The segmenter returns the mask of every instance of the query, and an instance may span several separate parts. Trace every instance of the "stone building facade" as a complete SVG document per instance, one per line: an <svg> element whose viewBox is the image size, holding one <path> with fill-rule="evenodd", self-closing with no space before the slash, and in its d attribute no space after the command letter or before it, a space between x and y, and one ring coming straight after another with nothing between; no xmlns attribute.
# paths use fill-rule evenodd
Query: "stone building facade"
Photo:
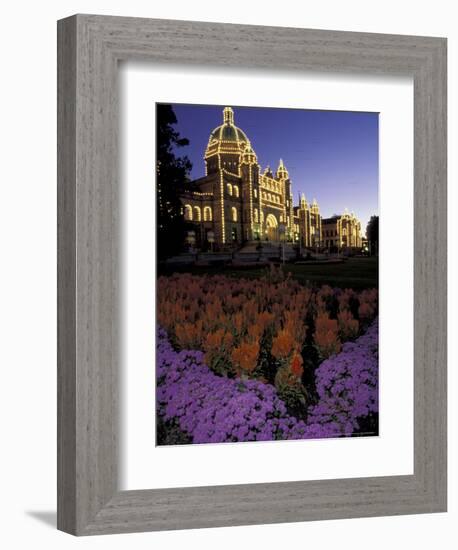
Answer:
<svg viewBox="0 0 458 550"><path fill-rule="evenodd" d="M345 210L344 214L322 219L322 245L326 248L335 248L339 249L354 248L362 248L362 242L361 224L354 214Z"/></svg>
<svg viewBox="0 0 458 550"><path fill-rule="evenodd" d="M281 159L275 172L269 166L262 170L249 139L243 131L235 125L232 107L225 107L223 111L223 123L211 132L204 156L205 166L205 176L190 183L189 190L182 195L183 212L185 219L193 224L197 247L207 248L210 241L218 249L238 247L248 242L263 240L276 242L284 240L298 244L304 247L323 247L323 222L316 199L310 205L303 194L297 207L293 205L292 183L287 169ZM360 239L348 239L348 242L360 243Z"/></svg>

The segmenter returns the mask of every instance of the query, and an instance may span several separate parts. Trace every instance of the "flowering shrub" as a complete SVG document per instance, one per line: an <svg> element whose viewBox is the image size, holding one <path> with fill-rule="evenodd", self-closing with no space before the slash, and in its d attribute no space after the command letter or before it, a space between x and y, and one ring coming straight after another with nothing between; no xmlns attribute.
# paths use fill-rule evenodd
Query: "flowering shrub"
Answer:
<svg viewBox="0 0 458 550"><path fill-rule="evenodd" d="M376 311L377 295L377 289L363 290L359 296L359 303L358 314L360 319L369 320L374 317Z"/></svg>
<svg viewBox="0 0 458 550"><path fill-rule="evenodd" d="M231 351L234 340L233 334L221 327L214 332L207 333L203 341L203 348L205 352L205 360L210 366L211 364L214 371L220 374L225 374L232 369L231 356ZM193 346L194 349L199 346Z"/></svg>
<svg viewBox="0 0 458 550"><path fill-rule="evenodd" d="M177 342L180 347L184 349L189 348L193 349L200 346L202 341L204 337L203 324L202 320L198 320L193 323L188 322L177 325L175 332Z"/></svg>
<svg viewBox="0 0 458 550"><path fill-rule="evenodd" d="M205 362L216 373L226 376L244 376L260 379L266 377L273 383L278 368L290 363L294 354L302 354L305 345L315 345L322 359L339 352L344 341L356 338L377 314L377 289L358 293L352 290L334 289L326 285L316 289L304 287L290 277L285 278L279 269L267 273L265 277L253 280L231 278L223 275L199 276L188 274L180 274L158 278L157 301L158 322L167 332L174 347L183 350L193 349L205 352Z"/></svg>
<svg viewBox="0 0 458 550"><path fill-rule="evenodd" d="M300 354L295 352L290 360L283 360L280 367L277 371L275 377L275 385L278 395L287 405L289 411L300 411L302 408L305 413L305 407L307 403L308 393L304 385L302 384L301 379L303 372L303 360Z"/></svg>
<svg viewBox="0 0 458 550"><path fill-rule="evenodd" d="M256 367L260 349L259 342L256 341L252 343L248 342L243 342L231 352L231 356L232 362L235 367L237 375L249 374L253 372Z"/></svg>
<svg viewBox="0 0 458 550"><path fill-rule="evenodd" d="M205 356L202 352L189 350L175 351L168 341L167 334L163 329L158 329L157 346L157 406L160 417L166 421L174 421L193 443L319 438L349 436L359 429L362 417L378 412L377 358L378 354L378 324L376 320L366 333L354 342L344 343L341 353L324 361L316 370L316 381L319 400L317 404L309 406L306 421L298 419L288 414L284 403L273 386L256 380L232 379L214 374L203 362ZM288 366L283 365L284 383L288 386L290 376L293 381L301 375L302 363L299 355L295 354Z"/></svg>
<svg viewBox="0 0 458 550"><path fill-rule="evenodd" d="M339 311L351 311L352 305L357 299L357 295L355 291L351 289L346 289L341 291L341 292L337 294L337 299L339 307Z"/></svg>
<svg viewBox="0 0 458 550"><path fill-rule="evenodd" d="M330 309L331 306L334 299L334 292L332 288L328 285L324 285L315 293L314 298L315 306L318 313L325 312Z"/></svg>
<svg viewBox="0 0 458 550"><path fill-rule="evenodd" d="M286 359L293 353L295 345L297 345L289 331L282 329L277 334L273 340L272 344L271 353L275 358L280 359Z"/></svg>
<svg viewBox="0 0 458 550"><path fill-rule="evenodd" d="M345 309L339 312L337 316L340 336L342 340L346 340L355 338L359 332L359 320L354 319L350 311Z"/></svg>
<svg viewBox="0 0 458 550"><path fill-rule="evenodd" d="M319 313L316 319L315 326L314 340L321 356L321 357L326 358L339 352L341 348L341 343L339 337L339 331L338 322L334 319L330 319L328 313Z"/></svg>

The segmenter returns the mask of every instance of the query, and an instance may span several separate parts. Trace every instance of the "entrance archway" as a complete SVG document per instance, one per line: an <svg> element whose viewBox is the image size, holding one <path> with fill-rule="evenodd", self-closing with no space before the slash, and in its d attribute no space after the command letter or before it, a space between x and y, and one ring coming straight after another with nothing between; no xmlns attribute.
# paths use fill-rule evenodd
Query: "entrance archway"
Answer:
<svg viewBox="0 0 458 550"><path fill-rule="evenodd" d="M272 214L268 214L266 218L266 224L267 236L268 240L273 241L277 241L278 239L278 223L276 217Z"/></svg>

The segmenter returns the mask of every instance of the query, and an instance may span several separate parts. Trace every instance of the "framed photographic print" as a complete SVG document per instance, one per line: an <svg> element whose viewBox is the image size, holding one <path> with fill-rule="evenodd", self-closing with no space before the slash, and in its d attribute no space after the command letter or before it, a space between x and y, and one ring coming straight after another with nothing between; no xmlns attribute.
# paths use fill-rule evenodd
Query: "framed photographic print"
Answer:
<svg viewBox="0 0 458 550"><path fill-rule="evenodd" d="M289 439L378 435L378 257L377 253L378 193L378 113L318 111L198 105L156 104L157 143L157 274L157 441L158 445L282 440ZM281 157L276 168L262 167L257 158L274 153L275 144L286 149L294 176ZM204 155L198 150L195 159L175 155L172 148L207 142ZM305 181L323 199L308 202L303 189L293 193L293 181ZM351 199L365 217L363 221L339 205ZM369 225L370 241L363 240L362 225ZM189 139L172 132L182 124ZM252 128L251 138L235 123ZM206 165L199 178L198 163ZM325 218L322 208L335 213ZM346 270L357 275L353 281Z"/></svg>
<svg viewBox="0 0 458 550"><path fill-rule="evenodd" d="M58 529L81 535L446 511L446 44L445 39L79 15L58 22L58 164L58 330Z"/></svg>

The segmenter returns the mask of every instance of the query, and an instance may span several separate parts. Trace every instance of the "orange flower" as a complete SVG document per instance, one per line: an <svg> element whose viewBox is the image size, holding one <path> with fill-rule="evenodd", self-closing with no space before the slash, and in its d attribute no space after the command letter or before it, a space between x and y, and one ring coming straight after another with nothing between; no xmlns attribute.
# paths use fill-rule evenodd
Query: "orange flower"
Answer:
<svg viewBox="0 0 458 550"><path fill-rule="evenodd" d="M230 350L233 344L233 337L231 333L226 331L223 329L219 329L212 333L208 333L203 340L203 348L205 352L205 361L211 368L215 368L216 365L227 364L230 356Z"/></svg>
<svg viewBox="0 0 458 550"><path fill-rule="evenodd" d="M282 359L286 358L293 352L295 343L293 338L289 332L285 330L280 330L275 338L273 339L271 351L272 355L278 359Z"/></svg>
<svg viewBox="0 0 458 550"><path fill-rule="evenodd" d="M377 289L372 289L370 290L365 290L359 295L359 299L360 305L358 310L358 314L361 320L370 320L375 316L377 309L378 293Z"/></svg>
<svg viewBox="0 0 458 550"><path fill-rule="evenodd" d="M296 342L301 342L301 343L305 340L306 332L307 328L301 317L300 311L294 310L286 310L284 313L283 329L290 333L293 337Z"/></svg>
<svg viewBox="0 0 458 550"><path fill-rule="evenodd" d="M234 349L231 354L232 361L238 374L245 373L250 374L256 369L260 348L259 342L242 342L239 346Z"/></svg>
<svg viewBox="0 0 458 550"><path fill-rule="evenodd" d="M374 308L368 303L362 302L364 303L361 303L358 309L358 314L361 320L362 319L369 319L373 316L374 312Z"/></svg>
<svg viewBox="0 0 458 550"><path fill-rule="evenodd" d="M258 324L253 324L248 327L248 334L251 340L258 340L262 337L263 331L262 327Z"/></svg>
<svg viewBox="0 0 458 550"><path fill-rule="evenodd" d="M198 321L195 323L186 323L176 326L175 333L178 345L183 348L194 349L199 349L202 337L202 333L203 325L202 321Z"/></svg>
<svg viewBox="0 0 458 550"><path fill-rule="evenodd" d="M244 325L244 319L243 315L241 311L240 311L233 315L232 320L235 331L239 334L241 333Z"/></svg>
<svg viewBox="0 0 458 550"><path fill-rule="evenodd" d="M338 321L340 333L344 340L351 338L355 338L358 334L359 330L359 324L358 320L354 319L351 313L346 310L342 310L338 315Z"/></svg>
<svg viewBox="0 0 458 550"><path fill-rule="evenodd" d="M315 330L313 336L314 342L322 358L340 352L341 342L358 335L361 324L371 320L377 314L378 291L374 289L357 292L347 289L337 293L330 287L325 285L316 290L303 286L289 276L285 276L281 268L273 268L266 277L255 279L232 278L224 275L200 276L183 273L157 279L157 313L158 323L167 330L176 345L182 349L199 349L203 351L208 365L216 372L225 375L236 370L247 374L255 372L262 344L272 339L271 353L280 363L283 375L291 383L297 383L302 367L300 352L305 341L307 328L305 320L314 318ZM329 319L329 313L335 310L337 305L338 309L337 319ZM358 318L352 307L359 303Z"/></svg>
<svg viewBox="0 0 458 550"><path fill-rule="evenodd" d="M214 350L219 349L222 347L229 347L232 345L233 339L232 335L228 331L227 333L224 329L220 329L212 333L208 333L205 338L204 343L204 350Z"/></svg>
<svg viewBox="0 0 458 550"><path fill-rule="evenodd" d="M303 361L301 356L297 353L295 353L292 360L291 365L291 370L294 375L299 378L302 376L303 372Z"/></svg>
<svg viewBox="0 0 458 550"><path fill-rule="evenodd" d="M351 289L346 289L339 295L338 296L339 309L340 311L349 310L350 308L350 301L355 294L353 290Z"/></svg>
<svg viewBox="0 0 458 550"><path fill-rule="evenodd" d="M330 319L327 313L321 313L316 317L314 339L315 343L319 350L320 354L324 357L328 357L339 352L341 348L341 344L338 335L338 325L337 320Z"/></svg>
<svg viewBox="0 0 458 550"><path fill-rule="evenodd" d="M267 328L272 322L274 318L273 314L267 311L262 311L262 312L258 314L257 321L257 322L264 332Z"/></svg>

